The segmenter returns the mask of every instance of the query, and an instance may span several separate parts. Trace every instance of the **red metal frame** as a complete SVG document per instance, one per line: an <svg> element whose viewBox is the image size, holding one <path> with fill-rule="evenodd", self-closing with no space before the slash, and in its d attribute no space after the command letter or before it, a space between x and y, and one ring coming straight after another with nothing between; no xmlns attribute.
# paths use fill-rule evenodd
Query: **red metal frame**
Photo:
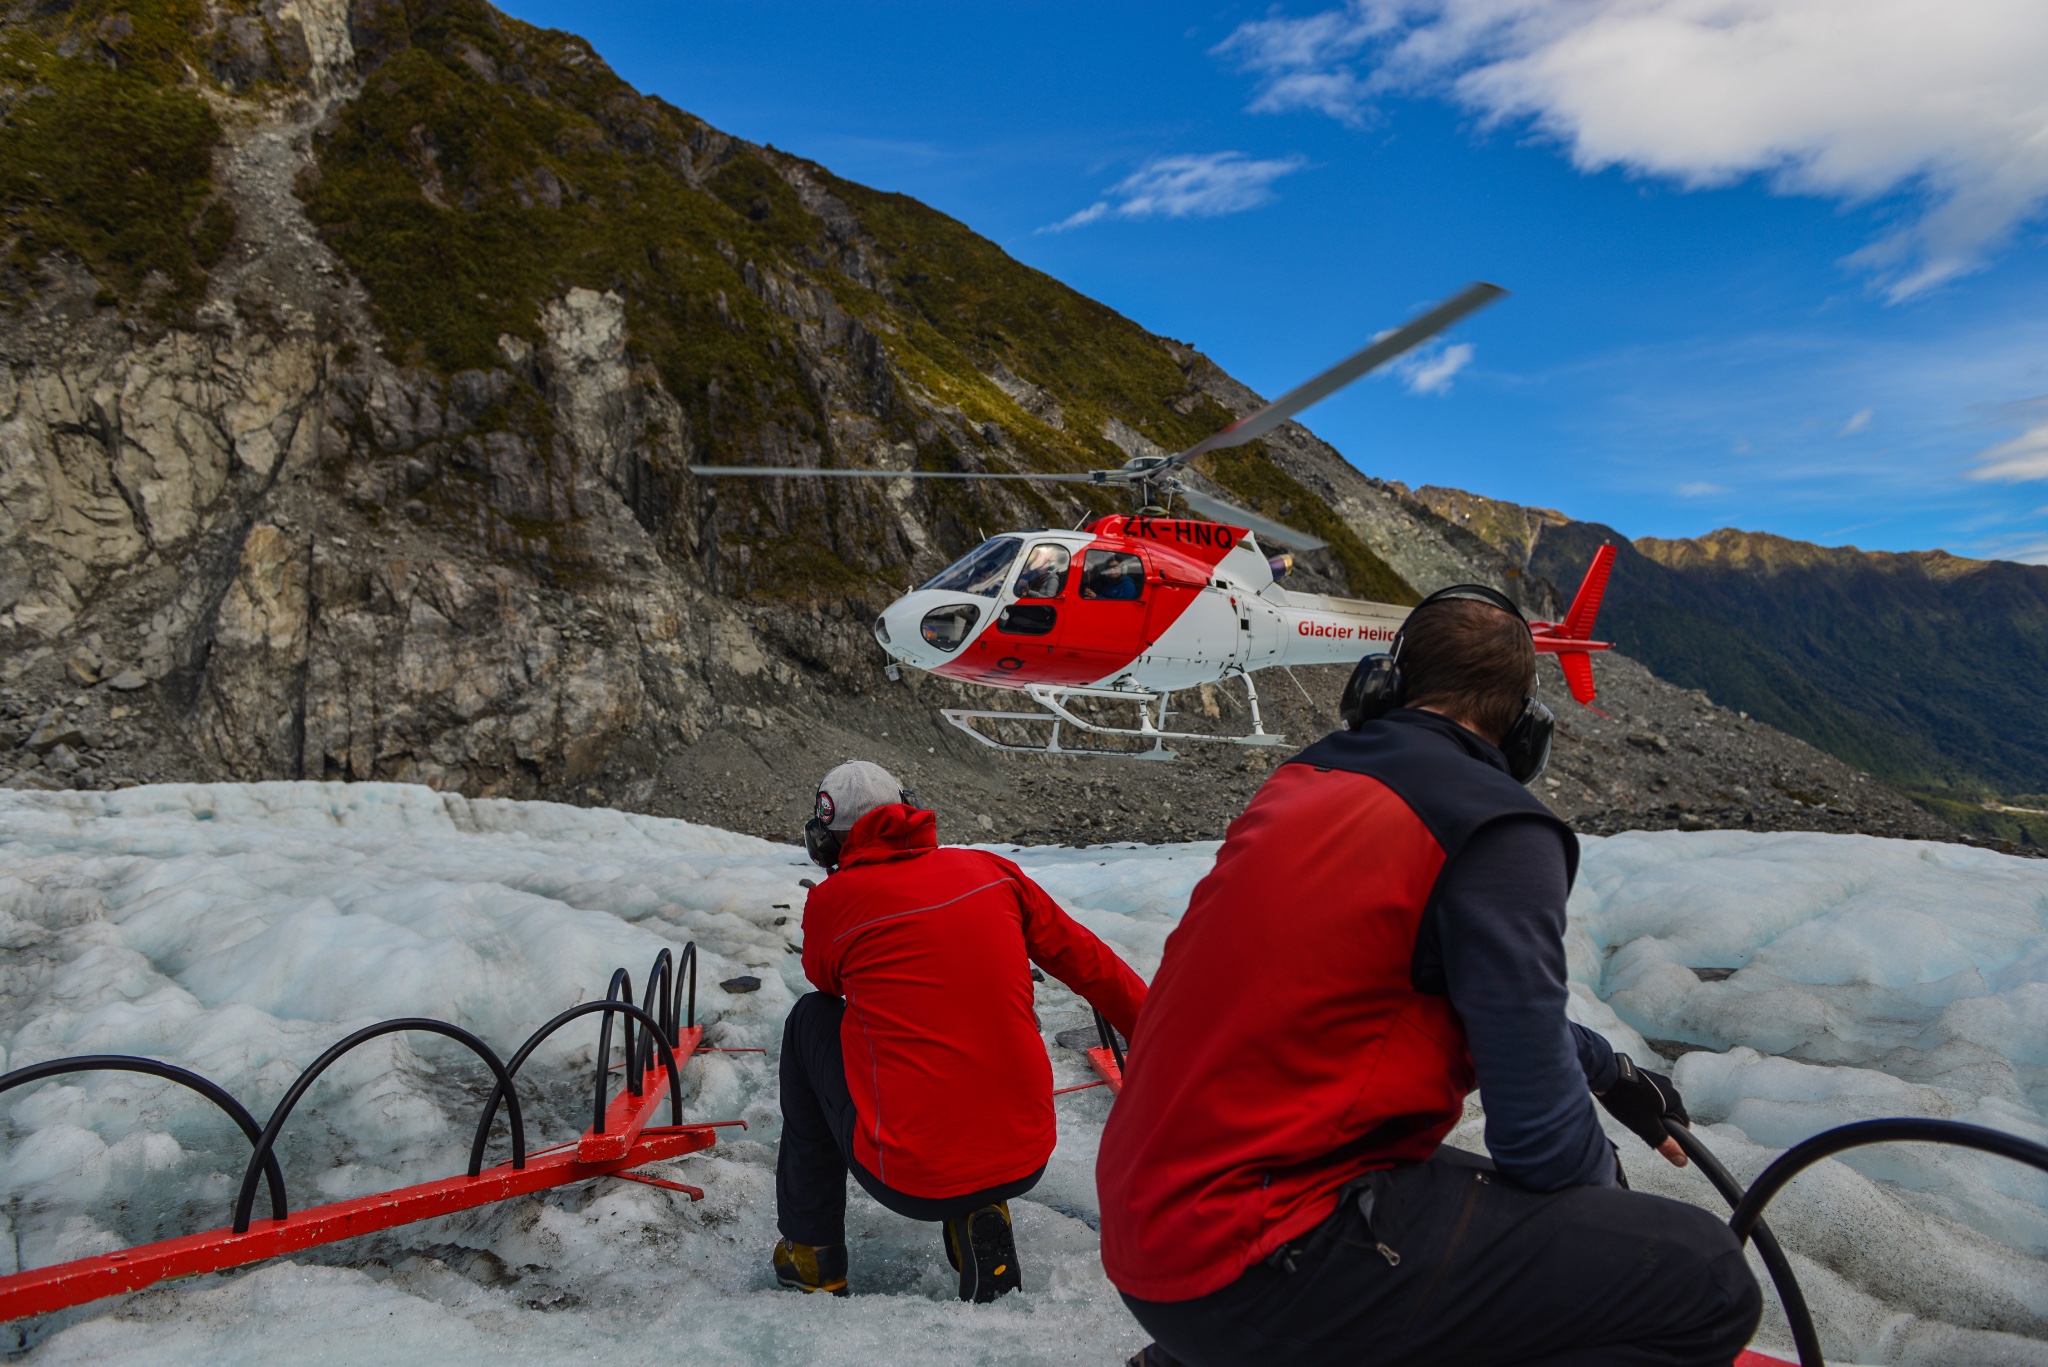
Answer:
<svg viewBox="0 0 2048 1367"><path fill-rule="evenodd" d="M1796 1364L1790 1363L1778 1358L1751 1351L1744 1351L1735 1360L1733 1367L1796 1367Z"/></svg>
<svg viewBox="0 0 2048 1367"><path fill-rule="evenodd" d="M1088 1059L1104 1084L1108 1085L1114 1094L1120 1095L1123 1082L1123 1074L1112 1051L1107 1046L1096 1046L1086 1051Z"/></svg>
<svg viewBox="0 0 2048 1367"><path fill-rule="evenodd" d="M0 1277L0 1323L55 1311L174 1279L215 1272L596 1177L612 1176L677 1190L699 1201L701 1189L625 1170L711 1148L719 1127L746 1124L731 1120L649 1128L648 1122L668 1098L668 1070L657 1065L646 1072L639 1097L624 1091L608 1105L603 1131L530 1155L523 1170L504 1163L471 1176L463 1175L298 1211L281 1220L255 1220L244 1234L222 1228ZM698 1050L702 1028L682 1030L675 1054L682 1061Z"/></svg>

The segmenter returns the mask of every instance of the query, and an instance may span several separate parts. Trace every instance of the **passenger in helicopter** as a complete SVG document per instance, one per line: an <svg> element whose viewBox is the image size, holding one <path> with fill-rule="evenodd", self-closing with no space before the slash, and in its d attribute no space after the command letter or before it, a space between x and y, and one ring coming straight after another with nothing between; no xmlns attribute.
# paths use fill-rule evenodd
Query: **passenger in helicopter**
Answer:
<svg viewBox="0 0 2048 1367"><path fill-rule="evenodd" d="M1015 864L986 851L937 845L936 819L877 764L852 760L824 776L804 838L811 858L832 873L808 895L803 917L803 969L818 990L799 997L786 1022L780 1062L782 1128L777 1165L778 1242L771 1261L779 1282L793 1288L847 1295L846 1182L849 1172L879 1204L909 1219L939 1222L962 1300L987 1302L1021 1285L1008 1201L1037 1185L1056 1142L1051 1070L1033 1009L1032 963L1071 988L1129 1037L1146 992L1145 984L1107 945L1071 918Z"/></svg>
<svg viewBox="0 0 2048 1367"><path fill-rule="evenodd" d="M1088 552L1084 564L1080 596L1084 599L1135 601L1140 597L1144 574L1143 563L1137 556L1127 553L1097 550Z"/></svg>

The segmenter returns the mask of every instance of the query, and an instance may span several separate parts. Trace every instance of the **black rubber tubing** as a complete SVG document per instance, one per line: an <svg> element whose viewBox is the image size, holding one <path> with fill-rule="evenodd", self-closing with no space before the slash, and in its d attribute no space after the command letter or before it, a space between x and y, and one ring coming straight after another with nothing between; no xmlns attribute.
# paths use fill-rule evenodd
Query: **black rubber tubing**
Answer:
<svg viewBox="0 0 2048 1367"><path fill-rule="evenodd" d="M2048 1147L1994 1129L1945 1120L1918 1118L1888 1118L1853 1123L1822 1132L1791 1147L1768 1165L1751 1186L1736 1199L1737 1185L1695 1134L1667 1119L1664 1126L1734 1207L1729 1224L1739 1241L1754 1238L1780 1292L1799 1351L1801 1367L1825 1367L1809 1311L1790 1268L1762 1220L1762 1209L1801 1171L1826 1158L1856 1147L1895 1142L1918 1142L1954 1145L2002 1156L2048 1173Z"/></svg>
<svg viewBox="0 0 2048 1367"><path fill-rule="evenodd" d="M1757 1250L1777 1288L1802 1367L1825 1367L1820 1342L1808 1305L1787 1258L1768 1226L1758 1219L1753 1232ZM1732 1207L1739 1206L1744 1194L1742 1187L1693 1131L1668 1117L1663 1122L1667 1132Z"/></svg>
<svg viewBox="0 0 2048 1367"><path fill-rule="evenodd" d="M506 1078L500 1081L486 1104L473 1141L471 1164L472 1175L479 1170L490 1127L501 1099L509 1093L514 1115L517 1116L517 1099L510 1080L534 1050L553 1032L579 1017L596 1012L627 1014L652 1028L658 1024L650 1014L629 1001L606 1000L585 1002L566 1010L538 1030L522 1045L505 1067ZM672 1045L655 1030L658 1049L669 1076L672 1125L683 1125L680 1072Z"/></svg>
<svg viewBox="0 0 2048 1367"><path fill-rule="evenodd" d="M330 1048L302 1073L277 1106L257 1142L234 1208L233 1233L247 1232L252 1214L257 1178L293 1108L318 1077L338 1059L362 1043L387 1034L416 1031L440 1034L467 1046L491 1068L501 1089L511 1092L511 1071L480 1038L456 1025L427 1018L399 1018L364 1027ZM516 1093L512 1093L509 1107L515 1168L524 1168L525 1150L523 1120ZM467 1175L476 1177L480 1173L483 1146L480 1142L474 1149ZM284 1212L278 1211L274 1218L284 1219Z"/></svg>
<svg viewBox="0 0 2048 1367"><path fill-rule="evenodd" d="M686 942L677 965L678 975L682 972L683 966L687 965L688 972L687 983L687 1009L683 1024L685 1028L694 1027L697 986L697 955L694 941Z"/></svg>
<svg viewBox="0 0 2048 1367"><path fill-rule="evenodd" d="M594 1091L594 1115L590 1132L604 1134L607 1105L609 1098L610 1046L612 1030L612 1012L602 1016ZM642 1090L634 1017L629 1014L625 1024L625 1065L627 1090L637 1097ZM615 969L604 1000L631 1003L632 991L630 976L624 967Z"/></svg>
<svg viewBox="0 0 2048 1367"><path fill-rule="evenodd" d="M657 954L649 970L646 989L642 1002L643 1009L655 1015L660 1024L660 1032L673 1045L678 1041L673 984L673 957L669 948L663 947ZM635 1064L636 1070L643 1071L651 1065L654 1046L651 1035L642 1040Z"/></svg>
<svg viewBox="0 0 2048 1367"><path fill-rule="evenodd" d="M2048 1173L2048 1147L1994 1129L1945 1120L1917 1118L1893 1118L1857 1122L1825 1131L1793 1146L1768 1165L1746 1192L1729 1221L1739 1240L1749 1238L1760 1221L1762 1209L1798 1172L1820 1160L1852 1148L1888 1142L1929 1142L1965 1147L2005 1157Z"/></svg>
<svg viewBox="0 0 2048 1367"><path fill-rule="evenodd" d="M51 1077L77 1072L118 1071L150 1075L180 1084L210 1100L236 1123L251 1143L261 1151L262 1132L249 1111L227 1091L198 1073L156 1060L136 1056L94 1055L59 1059L32 1065L0 1075L0 1093ZM274 1153L264 1152L263 1172L270 1192L273 1218L285 1218L287 1208L283 1173Z"/></svg>
<svg viewBox="0 0 2048 1367"><path fill-rule="evenodd" d="M1102 1044L1110 1050L1120 1077L1125 1067L1125 1056L1116 1031L1103 1014L1097 1009L1094 1013L1095 1021Z"/></svg>

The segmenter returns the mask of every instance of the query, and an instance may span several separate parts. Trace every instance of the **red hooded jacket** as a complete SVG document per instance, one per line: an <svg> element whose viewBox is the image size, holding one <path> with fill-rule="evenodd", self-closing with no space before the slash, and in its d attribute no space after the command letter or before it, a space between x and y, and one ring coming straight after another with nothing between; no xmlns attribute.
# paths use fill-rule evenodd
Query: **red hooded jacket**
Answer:
<svg viewBox="0 0 2048 1367"><path fill-rule="evenodd" d="M804 970L815 988L845 999L842 1041L847 1080L858 1114L853 1154L876 1178L909 1195L936 1200L977 1191L1024 1177L1047 1163L1057 1140L1050 1063L1034 1017L1030 963L1036 963L1100 1010L1127 1038L1134 1030L1146 984L1099 939L1072 919L1012 862L983 851L937 845L935 814L894 803L865 814L846 834L837 871L810 892L804 914Z"/></svg>

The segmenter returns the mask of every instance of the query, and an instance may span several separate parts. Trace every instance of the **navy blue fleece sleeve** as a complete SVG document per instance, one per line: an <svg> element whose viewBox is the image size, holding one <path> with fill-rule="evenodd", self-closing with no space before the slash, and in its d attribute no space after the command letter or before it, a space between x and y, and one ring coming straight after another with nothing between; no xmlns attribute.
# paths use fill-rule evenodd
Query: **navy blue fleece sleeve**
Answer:
<svg viewBox="0 0 2048 1367"><path fill-rule="evenodd" d="M1486 1144L1497 1166L1520 1185L1539 1191L1614 1183L1612 1150L1598 1122L1589 1086L1604 1090L1614 1079L1613 1053L1603 1039L1566 1021L1567 981L1563 940L1568 882L1564 845L1556 830L1541 821L1510 818L1485 827L1470 840L1441 878L1436 912L1448 995L1465 1028L1486 1116Z"/></svg>

